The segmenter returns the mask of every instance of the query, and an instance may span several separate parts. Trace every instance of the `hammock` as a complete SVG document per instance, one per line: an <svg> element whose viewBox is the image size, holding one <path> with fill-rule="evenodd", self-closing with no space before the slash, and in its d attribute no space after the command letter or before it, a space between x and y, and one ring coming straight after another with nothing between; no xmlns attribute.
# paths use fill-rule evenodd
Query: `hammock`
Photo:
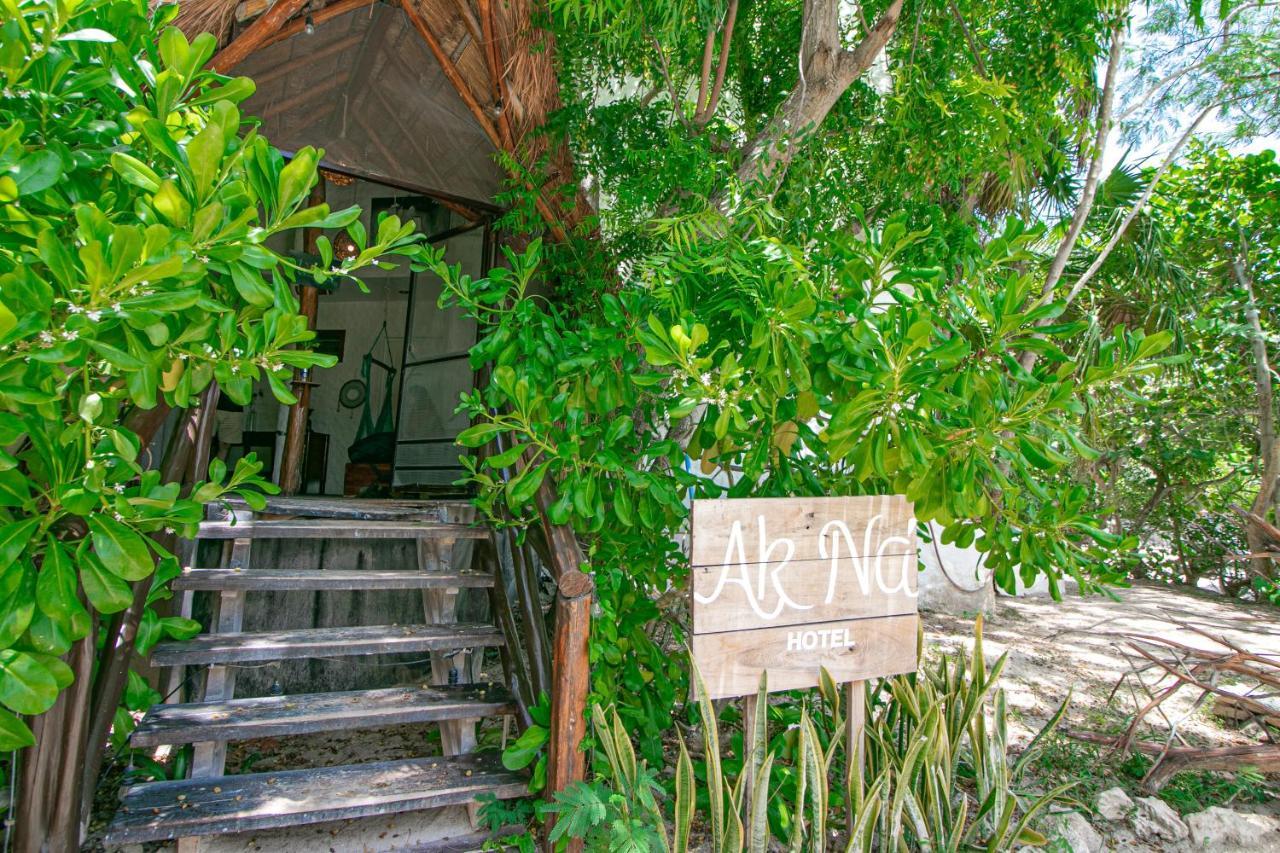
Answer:
<svg viewBox="0 0 1280 853"><path fill-rule="evenodd" d="M394 457L395 434L395 420L392 405L392 397L396 370L391 364L393 357L387 336L387 326L385 320L369 351L362 357L361 376L367 389L360 421L356 437L349 449L348 455L351 462L371 464L390 463ZM371 373L374 365L382 367L386 374L381 406L375 422L372 411L372 390ZM380 341L386 347L387 362L374 358L374 353Z"/></svg>

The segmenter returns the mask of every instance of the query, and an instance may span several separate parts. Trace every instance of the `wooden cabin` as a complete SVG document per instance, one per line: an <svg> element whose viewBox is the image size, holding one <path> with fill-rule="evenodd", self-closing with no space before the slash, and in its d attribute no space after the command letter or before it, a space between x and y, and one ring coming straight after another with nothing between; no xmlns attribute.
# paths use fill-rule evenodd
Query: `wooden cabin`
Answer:
<svg viewBox="0 0 1280 853"><path fill-rule="evenodd" d="M189 756L188 777L127 786L106 836L107 847L175 840L180 850L470 850L489 837L475 820L479 798L525 796L529 776L503 768L498 750L528 724L532 698L549 689L551 644L542 599L556 591L533 548L479 525L457 482L462 472L454 439L468 421L455 412L459 396L476 382L466 355L477 337L474 322L438 306L440 280L404 268L361 274L368 293L346 282L335 289L301 287L302 310L313 318L318 348L337 357L336 367L296 377L299 404L281 407L265 387L240 412L226 406L201 418L206 449L230 460L254 451L286 490L256 517L246 506L211 510L174 586L176 607L205 626L200 637L155 645L148 660L166 700L143 717L131 741L164 757ZM501 236L493 226L506 173L497 154L531 164L549 153L537 130L556 99L550 47L530 24L524 0L336 0L190 0L178 22L189 33L211 29L222 44L210 65L224 73L252 76L258 88L244 111L261 118L261 132L286 154L307 145L323 148L323 179L315 194L336 209L359 204L370 231L384 210L412 220L473 276L490 268ZM581 773L582 707L561 706L561 691L554 691L559 730L576 732L550 767L553 788ZM571 582L576 611L553 640L584 667L591 583L583 575ZM561 214L540 203L552 234L563 235ZM305 253L315 247L304 240L275 249Z"/></svg>

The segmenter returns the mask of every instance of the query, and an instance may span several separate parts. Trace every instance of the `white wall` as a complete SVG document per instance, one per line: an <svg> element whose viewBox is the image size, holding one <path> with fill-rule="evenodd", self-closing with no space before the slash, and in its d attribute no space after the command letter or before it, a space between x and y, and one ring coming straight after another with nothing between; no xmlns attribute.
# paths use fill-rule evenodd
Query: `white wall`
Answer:
<svg viewBox="0 0 1280 853"><path fill-rule="evenodd" d="M358 274L370 292L364 294L354 282L342 282L333 292L320 292L316 331L343 329L346 333L342 360L333 368L312 371L311 430L330 436L324 490L330 494L341 494L349 449L356 436L363 407L345 409L339 402L340 387L350 379L359 379L362 357L369 351L385 321L390 352L380 340L374 356L400 370L403 358L410 275L407 263L394 270L366 269ZM358 180L346 187L326 184L326 200L335 211L357 203L365 210L364 223L367 230L373 231L370 209L372 199L412 194ZM263 382L255 390L254 400L246 412L246 430L283 431L282 409ZM368 390L370 396L375 420L384 395L385 371L374 365ZM400 377L398 373L392 385L392 412L397 412ZM435 310L433 301L420 300L419 309ZM464 221L454 213L453 225ZM419 274L420 281L430 274ZM277 457L282 447L277 443Z"/></svg>

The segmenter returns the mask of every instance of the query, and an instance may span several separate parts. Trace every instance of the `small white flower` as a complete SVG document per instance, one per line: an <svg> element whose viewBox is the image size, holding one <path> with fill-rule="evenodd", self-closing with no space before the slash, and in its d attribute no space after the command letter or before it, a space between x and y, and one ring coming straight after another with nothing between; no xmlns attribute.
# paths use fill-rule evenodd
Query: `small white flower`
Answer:
<svg viewBox="0 0 1280 853"><path fill-rule="evenodd" d="M174 528L167 526L164 528L164 532L171 535L175 533L175 532Z"/></svg>
<svg viewBox="0 0 1280 853"><path fill-rule="evenodd" d="M114 312L118 313L122 311L122 304L118 301L112 304L111 308Z"/></svg>
<svg viewBox="0 0 1280 853"><path fill-rule="evenodd" d="M283 365L278 362L273 362L269 364L269 369L274 372L277 372L283 369Z"/></svg>
<svg viewBox="0 0 1280 853"><path fill-rule="evenodd" d="M704 372L699 376L700 382L704 385L711 385L712 376L710 372Z"/></svg>
<svg viewBox="0 0 1280 853"><path fill-rule="evenodd" d="M125 492L126 488L124 484L116 484L112 487L117 494L122 494Z"/></svg>
<svg viewBox="0 0 1280 853"><path fill-rule="evenodd" d="M91 310L86 313L86 316L92 321L96 322L100 320L102 316L102 312L99 310Z"/></svg>
<svg viewBox="0 0 1280 853"><path fill-rule="evenodd" d="M96 467L96 464L94 460L90 459L85 464L85 469L92 469Z"/></svg>
<svg viewBox="0 0 1280 853"><path fill-rule="evenodd" d="M83 307L73 304L68 305L68 312L73 315L81 313L85 311Z"/></svg>
<svg viewBox="0 0 1280 853"><path fill-rule="evenodd" d="M118 512L113 512L113 516L116 520L121 522L125 521L124 517Z"/></svg>

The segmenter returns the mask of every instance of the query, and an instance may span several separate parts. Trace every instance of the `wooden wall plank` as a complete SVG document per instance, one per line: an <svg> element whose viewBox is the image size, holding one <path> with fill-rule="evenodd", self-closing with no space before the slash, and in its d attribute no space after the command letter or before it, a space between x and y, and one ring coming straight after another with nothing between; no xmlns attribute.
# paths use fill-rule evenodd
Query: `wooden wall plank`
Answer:
<svg viewBox="0 0 1280 853"><path fill-rule="evenodd" d="M916 613L918 590L918 569L915 524L911 505L901 496L694 501L693 509L691 590L694 634L698 634Z"/></svg>
<svg viewBox="0 0 1280 853"><path fill-rule="evenodd" d="M739 525L745 561L750 563L780 559L785 552L779 547L768 554L760 552L760 520L764 521L766 543L789 538L795 545L789 559L795 561L828 558L836 530L827 526L832 522L842 522L851 533L870 528L870 540L859 533L854 543L861 553L867 550L888 556L914 552L914 522L912 505L901 495L851 497L696 500L692 507L691 563L695 566L720 566L732 546L734 559L739 555L736 541L731 542L735 524ZM843 554L846 542L839 541ZM825 553L821 550L824 542L828 549Z"/></svg>
<svg viewBox="0 0 1280 853"><path fill-rule="evenodd" d="M710 697L715 699L748 695L757 692L761 671L767 668L769 689L773 692L818 686L820 669L825 667L837 683L909 672L916 669L916 643L918 615L906 615L874 619L845 620L811 625L763 628L755 630L696 635L692 639L692 647Z"/></svg>

